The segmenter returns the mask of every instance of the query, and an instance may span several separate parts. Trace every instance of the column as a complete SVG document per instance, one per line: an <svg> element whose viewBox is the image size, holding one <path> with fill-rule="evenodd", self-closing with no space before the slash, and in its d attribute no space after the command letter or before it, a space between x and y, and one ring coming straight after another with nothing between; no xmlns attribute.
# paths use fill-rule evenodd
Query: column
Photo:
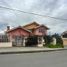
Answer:
<svg viewBox="0 0 67 67"><path fill-rule="evenodd" d="M43 47L44 41L43 37L38 37L38 47Z"/></svg>
<svg viewBox="0 0 67 67"><path fill-rule="evenodd" d="M23 40L23 44L24 48L26 45L26 43L25 45L27 37L24 37Z"/></svg>
<svg viewBox="0 0 67 67"><path fill-rule="evenodd" d="M52 44L55 45L56 45L56 38L53 37L53 41Z"/></svg>

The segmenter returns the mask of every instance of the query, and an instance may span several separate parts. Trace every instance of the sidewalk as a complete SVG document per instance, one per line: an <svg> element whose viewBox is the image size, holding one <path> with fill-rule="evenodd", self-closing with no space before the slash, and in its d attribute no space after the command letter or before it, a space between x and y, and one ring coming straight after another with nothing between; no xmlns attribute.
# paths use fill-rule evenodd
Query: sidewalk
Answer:
<svg viewBox="0 0 67 67"><path fill-rule="evenodd" d="M9 48L0 48L0 54L11 54L24 53L29 53L42 52L47 52L50 51L48 52L52 51L65 50L67 50L67 48L47 48L41 47L43 48L33 47L13 47Z"/></svg>

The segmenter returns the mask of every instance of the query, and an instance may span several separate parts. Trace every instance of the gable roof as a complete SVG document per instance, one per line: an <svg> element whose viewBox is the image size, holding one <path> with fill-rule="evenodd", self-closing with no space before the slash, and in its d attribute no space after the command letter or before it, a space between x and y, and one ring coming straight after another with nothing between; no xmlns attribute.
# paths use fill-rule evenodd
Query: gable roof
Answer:
<svg viewBox="0 0 67 67"><path fill-rule="evenodd" d="M11 29L5 32L8 33L17 29L20 28L30 33L33 33L29 30L40 28L38 27L42 27L46 28L47 31L49 28L47 26L38 24L39 23L33 22L31 23L30 23L24 26L19 26Z"/></svg>
<svg viewBox="0 0 67 67"><path fill-rule="evenodd" d="M17 29L23 29L23 30L28 32L31 33L30 31L26 29L21 27L22 26L18 26L18 27L13 28L5 32L7 33L11 32Z"/></svg>
<svg viewBox="0 0 67 67"><path fill-rule="evenodd" d="M33 22L28 24L24 26L23 27L23 28L28 29L32 29L38 27L36 26L40 26L41 25L35 22Z"/></svg>
<svg viewBox="0 0 67 67"><path fill-rule="evenodd" d="M44 25L41 25L34 28L35 29L39 29L37 28L43 27L47 29L48 31L49 28L48 27Z"/></svg>
<svg viewBox="0 0 67 67"><path fill-rule="evenodd" d="M67 31L65 31L60 35L64 35L67 34Z"/></svg>

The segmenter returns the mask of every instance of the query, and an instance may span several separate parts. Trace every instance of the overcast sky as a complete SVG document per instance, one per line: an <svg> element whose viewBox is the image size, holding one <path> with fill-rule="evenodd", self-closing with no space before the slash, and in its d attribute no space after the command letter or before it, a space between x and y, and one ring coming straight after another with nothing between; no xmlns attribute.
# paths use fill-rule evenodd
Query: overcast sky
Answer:
<svg viewBox="0 0 67 67"><path fill-rule="evenodd" d="M67 0L0 0L0 6L5 6L6 7L13 8L28 12L35 13L47 16L55 17L65 19L67 19ZM21 12L8 10L3 8L0 8L0 30L1 32L6 29L6 26L9 25L12 27L17 27L15 26L21 25L21 26L28 23L35 21L41 24L43 24L49 27L50 28L49 32L54 33L61 33L66 30L67 30L67 20L60 20L47 17L42 17L30 14L23 13Z"/></svg>

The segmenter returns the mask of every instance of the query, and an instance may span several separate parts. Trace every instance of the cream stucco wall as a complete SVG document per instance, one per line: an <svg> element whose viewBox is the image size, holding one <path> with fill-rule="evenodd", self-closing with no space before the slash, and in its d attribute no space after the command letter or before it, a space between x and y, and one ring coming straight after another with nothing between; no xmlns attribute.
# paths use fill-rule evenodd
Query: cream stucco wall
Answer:
<svg viewBox="0 0 67 67"><path fill-rule="evenodd" d="M2 42L1 44L0 42L0 47L12 47L12 42Z"/></svg>
<svg viewBox="0 0 67 67"><path fill-rule="evenodd" d="M67 46L67 38L63 38L62 37L64 46Z"/></svg>

